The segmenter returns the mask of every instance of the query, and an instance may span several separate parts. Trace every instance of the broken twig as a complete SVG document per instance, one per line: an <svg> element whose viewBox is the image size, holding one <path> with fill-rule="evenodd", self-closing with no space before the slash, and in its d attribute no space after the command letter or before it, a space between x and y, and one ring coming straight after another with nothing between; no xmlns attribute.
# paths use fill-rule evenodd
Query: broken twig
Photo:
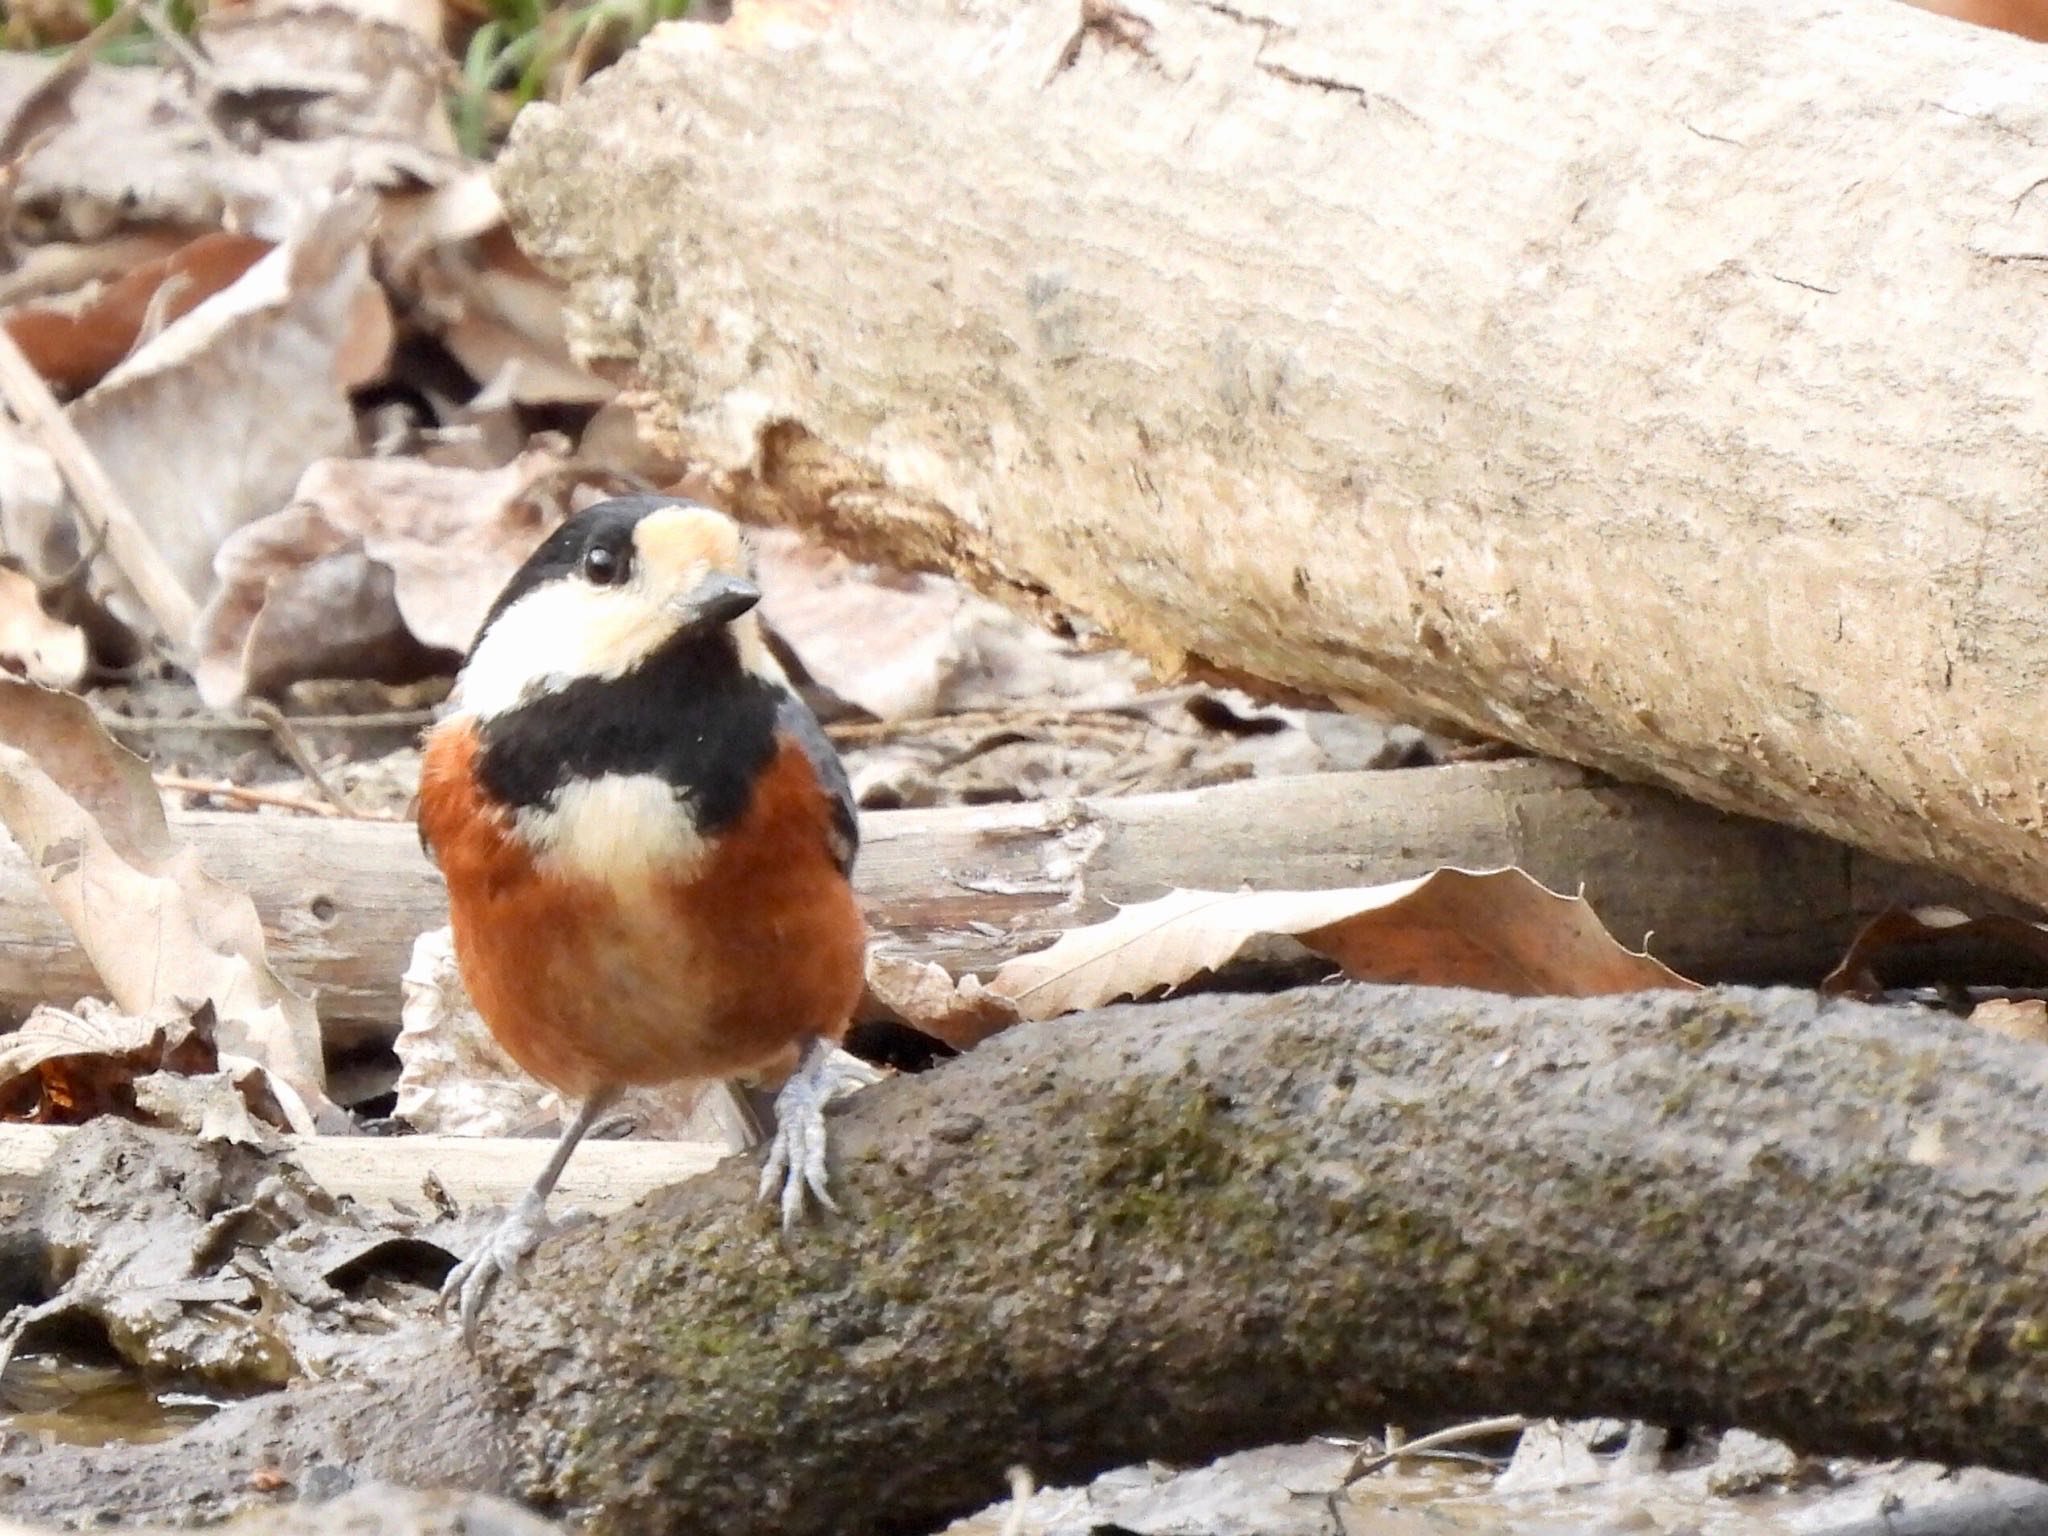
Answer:
<svg viewBox="0 0 2048 1536"><path fill-rule="evenodd" d="M153 620L173 652L182 655L188 647L197 613L197 604L166 563L145 528L58 404L52 392L12 339L0 331L0 392L9 410L52 459L91 525L103 534L106 555Z"/></svg>

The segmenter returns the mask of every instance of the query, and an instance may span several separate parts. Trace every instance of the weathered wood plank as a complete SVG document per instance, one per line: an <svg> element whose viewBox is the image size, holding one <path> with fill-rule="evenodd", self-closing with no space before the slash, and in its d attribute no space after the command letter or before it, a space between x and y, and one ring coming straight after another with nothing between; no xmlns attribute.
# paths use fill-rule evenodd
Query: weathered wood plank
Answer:
<svg viewBox="0 0 2048 1536"><path fill-rule="evenodd" d="M530 1184L553 1149L553 1137L499 1139L446 1136L403 1137L288 1137L289 1155L328 1191L372 1205L400 1202L424 1207L423 1181L431 1173L462 1206L507 1204ZM726 1148L706 1143L629 1140L584 1142L564 1173L553 1198L557 1211L580 1207L599 1214L623 1209L652 1190L703 1173L727 1155ZM48 1164L72 1131L59 1127L0 1124L0 1190L25 1188Z"/></svg>
<svg viewBox="0 0 2048 1536"><path fill-rule="evenodd" d="M872 927L896 946L959 971L983 971L1119 904L1186 887L1328 888L1406 878L1445 864L1472 867L1518 864L1558 890L1582 889L1615 934L1705 981L1814 981L1832 964L1856 925L1888 905L1943 900L1991 904L1945 876L1903 868L1798 831L1715 812L1662 792L1559 764L1527 761L1257 780L1180 793L868 814L858 880ZM174 818L212 872L253 894L282 969L320 992L322 1017L335 1044L395 1031L401 976L417 933L445 921L445 895L410 826L211 812ZM0 848L0 1007L18 1013L43 1000L66 1002L95 989L93 976L14 847Z"/></svg>

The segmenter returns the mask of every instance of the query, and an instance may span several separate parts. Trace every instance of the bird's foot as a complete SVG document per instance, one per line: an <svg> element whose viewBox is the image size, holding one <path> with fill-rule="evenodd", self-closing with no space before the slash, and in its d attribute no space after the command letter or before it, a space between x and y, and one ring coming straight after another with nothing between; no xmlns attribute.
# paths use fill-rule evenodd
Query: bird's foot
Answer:
<svg viewBox="0 0 2048 1536"><path fill-rule="evenodd" d="M451 1271L442 1287L436 1312L444 1318L452 1303L456 1308L465 1344L474 1344L475 1324L490 1293L499 1278L512 1276L554 1226L545 1213L545 1201L529 1191L471 1254Z"/></svg>
<svg viewBox="0 0 2048 1536"><path fill-rule="evenodd" d="M779 1196L782 1226L788 1232L802 1219L807 1200L815 1200L823 1209L837 1213L838 1207L830 1193L826 1159L827 1135L823 1111L840 1092L879 1081L881 1074L822 1039L812 1043L799 1066L775 1099L776 1127L756 1195L763 1201Z"/></svg>

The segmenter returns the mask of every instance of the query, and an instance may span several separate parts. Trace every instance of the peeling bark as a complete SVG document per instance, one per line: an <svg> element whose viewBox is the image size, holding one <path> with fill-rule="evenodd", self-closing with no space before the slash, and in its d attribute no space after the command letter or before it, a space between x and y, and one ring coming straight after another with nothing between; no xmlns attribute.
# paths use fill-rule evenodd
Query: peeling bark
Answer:
<svg viewBox="0 0 2048 1536"><path fill-rule="evenodd" d="M563 107L523 114L501 180L524 241L572 285L582 348L640 376L642 405L682 456L750 516L810 524L853 550L961 575L1010 600L1097 623L1162 666L1444 721L2043 900L2047 646L2034 589L2048 434L2042 380L2048 53L1897 5L1811 0L1396 0L1361 27L1352 1L862 0L811 43L747 44L708 27L668 27Z"/></svg>
<svg viewBox="0 0 2048 1536"><path fill-rule="evenodd" d="M0 1455L0 1513L38 1515L92 1477L96 1500L131 1517L161 1515L211 1471L342 1452L388 1478L466 1476L603 1532L809 1533L918 1530L999 1496L1012 1463L1059 1481L1146 1457L1184 1461L1315 1432L1506 1410L1749 1426L1808 1450L1974 1462L2027 1473L2048 1462L2048 1069L2039 1050L1934 1018L1771 992L1556 1001L1355 986L1127 1008L1017 1031L941 1070L865 1093L833 1122L843 1218L780 1236L743 1158L554 1244L488 1312L476 1373L450 1352L374 1388L319 1387L299 1442L260 1406L165 1447ZM497 1425L506 1450L451 1473L452 1452Z"/></svg>

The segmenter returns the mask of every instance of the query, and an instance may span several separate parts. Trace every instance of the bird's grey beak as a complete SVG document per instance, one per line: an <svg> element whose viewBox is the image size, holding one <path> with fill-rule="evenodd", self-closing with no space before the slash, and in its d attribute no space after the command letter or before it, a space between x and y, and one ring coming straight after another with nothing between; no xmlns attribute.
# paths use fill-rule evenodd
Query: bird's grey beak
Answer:
<svg viewBox="0 0 2048 1536"><path fill-rule="evenodd" d="M714 573L676 603L676 610L686 626L697 629L726 624L753 609L762 597L761 589L750 580L724 573Z"/></svg>

